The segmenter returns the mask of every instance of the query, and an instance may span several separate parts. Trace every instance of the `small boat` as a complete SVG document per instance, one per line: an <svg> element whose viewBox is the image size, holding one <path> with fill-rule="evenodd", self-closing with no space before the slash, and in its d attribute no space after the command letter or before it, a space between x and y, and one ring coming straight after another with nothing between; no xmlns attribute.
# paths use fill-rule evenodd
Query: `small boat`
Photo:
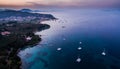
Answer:
<svg viewBox="0 0 120 69"><path fill-rule="evenodd" d="M104 56L106 55L105 48L101 54Z"/></svg>
<svg viewBox="0 0 120 69"><path fill-rule="evenodd" d="M62 48L57 48L58 51L62 50Z"/></svg>
<svg viewBox="0 0 120 69"><path fill-rule="evenodd" d="M79 42L79 44L82 44L82 42Z"/></svg>
<svg viewBox="0 0 120 69"><path fill-rule="evenodd" d="M83 47L78 47L78 50L81 50L82 48Z"/></svg>
<svg viewBox="0 0 120 69"><path fill-rule="evenodd" d="M62 28L67 28L64 26L62 26Z"/></svg>
<svg viewBox="0 0 120 69"><path fill-rule="evenodd" d="M80 63L81 62L81 58L78 57L76 60L76 62Z"/></svg>
<svg viewBox="0 0 120 69"><path fill-rule="evenodd" d="M66 40L64 37L63 40Z"/></svg>

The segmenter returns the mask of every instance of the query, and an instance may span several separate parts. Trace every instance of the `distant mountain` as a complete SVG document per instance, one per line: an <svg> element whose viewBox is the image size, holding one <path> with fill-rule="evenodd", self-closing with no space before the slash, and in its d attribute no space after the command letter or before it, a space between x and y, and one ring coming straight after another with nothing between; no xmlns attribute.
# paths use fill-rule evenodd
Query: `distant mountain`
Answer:
<svg viewBox="0 0 120 69"><path fill-rule="evenodd" d="M0 11L3 11L3 9L0 9Z"/></svg>
<svg viewBox="0 0 120 69"><path fill-rule="evenodd" d="M43 11L37 10L33 10L33 12L45 12Z"/></svg>
<svg viewBox="0 0 120 69"><path fill-rule="evenodd" d="M8 10L8 9L0 9L0 11L3 11ZM9 9L9 10L10 10L11 9Z"/></svg>
<svg viewBox="0 0 120 69"><path fill-rule="evenodd" d="M22 9L17 11L26 12L47 12L45 11L36 9L38 10L36 10L26 9Z"/></svg>
<svg viewBox="0 0 120 69"><path fill-rule="evenodd" d="M18 17L26 17L30 16L35 17L41 17L46 18L44 17L49 18L55 18L50 14L42 14L34 13L24 12L13 10L3 10L5 11L0 11L0 18L4 18L13 16Z"/></svg>
<svg viewBox="0 0 120 69"><path fill-rule="evenodd" d="M28 22L26 23L31 22L33 23L34 22L38 23L45 20L52 20L56 19L53 15L49 14L43 14L35 13L25 12L13 10L3 10L5 11L0 11L0 23L6 23L10 21L16 21L22 23L23 22Z"/></svg>
<svg viewBox="0 0 120 69"><path fill-rule="evenodd" d="M32 12L32 10L30 9L22 9L18 11L25 12Z"/></svg>

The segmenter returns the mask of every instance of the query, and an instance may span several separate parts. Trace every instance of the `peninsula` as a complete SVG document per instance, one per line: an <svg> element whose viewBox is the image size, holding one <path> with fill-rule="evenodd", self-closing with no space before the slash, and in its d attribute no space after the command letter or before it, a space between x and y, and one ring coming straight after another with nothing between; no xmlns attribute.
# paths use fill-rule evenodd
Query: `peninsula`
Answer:
<svg viewBox="0 0 120 69"><path fill-rule="evenodd" d="M20 58L17 55L17 54L21 48L28 46L32 46L36 44L41 41L41 37L37 35L34 35L35 30L36 31L39 31L50 28L50 26L46 24L41 24L42 21L53 20L57 19L56 18L50 14L41 14L28 12L24 12L13 10L0 10L0 69L21 69L20 67L22 63Z"/></svg>

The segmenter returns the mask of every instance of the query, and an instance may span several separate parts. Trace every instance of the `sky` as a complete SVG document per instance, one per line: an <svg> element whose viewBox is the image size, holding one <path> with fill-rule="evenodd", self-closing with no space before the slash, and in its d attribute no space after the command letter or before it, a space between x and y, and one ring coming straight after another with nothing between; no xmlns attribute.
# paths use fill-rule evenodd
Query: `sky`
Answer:
<svg viewBox="0 0 120 69"><path fill-rule="evenodd" d="M22 8L27 7L32 8L47 7L118 7L119 9L120 5L120 0L0 0L0 8L4 8L6 7L10 8L8 7L13 8Z"/></svg>

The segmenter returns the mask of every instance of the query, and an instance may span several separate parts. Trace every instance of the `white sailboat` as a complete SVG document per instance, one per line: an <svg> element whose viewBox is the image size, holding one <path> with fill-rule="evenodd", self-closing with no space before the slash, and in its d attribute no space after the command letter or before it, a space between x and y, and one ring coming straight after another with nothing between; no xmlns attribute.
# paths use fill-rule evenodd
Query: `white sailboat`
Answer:
<svg viewBox="0 0 120 69"><path fill-rule="evenodd" d="M57 48L58 51L62 50L62 48Z"/></svg>
<svg viewBox="0 0 120 69"><path fill-rule="evenodd" d="M101 54L104 56L106 55L105 48Z"/></svg>
<svg viewBox="0 0 120 69"><path fill-rule="evenodd" d="M78 50L81 50L82 48L83 47L78 47Z"/></svg>
<svg viewBox="0 0 120 69"><path fill-rule="evenodd" d="M80 63L81 62L81 58L78 57L76 60L76 62Z"/></svg>

